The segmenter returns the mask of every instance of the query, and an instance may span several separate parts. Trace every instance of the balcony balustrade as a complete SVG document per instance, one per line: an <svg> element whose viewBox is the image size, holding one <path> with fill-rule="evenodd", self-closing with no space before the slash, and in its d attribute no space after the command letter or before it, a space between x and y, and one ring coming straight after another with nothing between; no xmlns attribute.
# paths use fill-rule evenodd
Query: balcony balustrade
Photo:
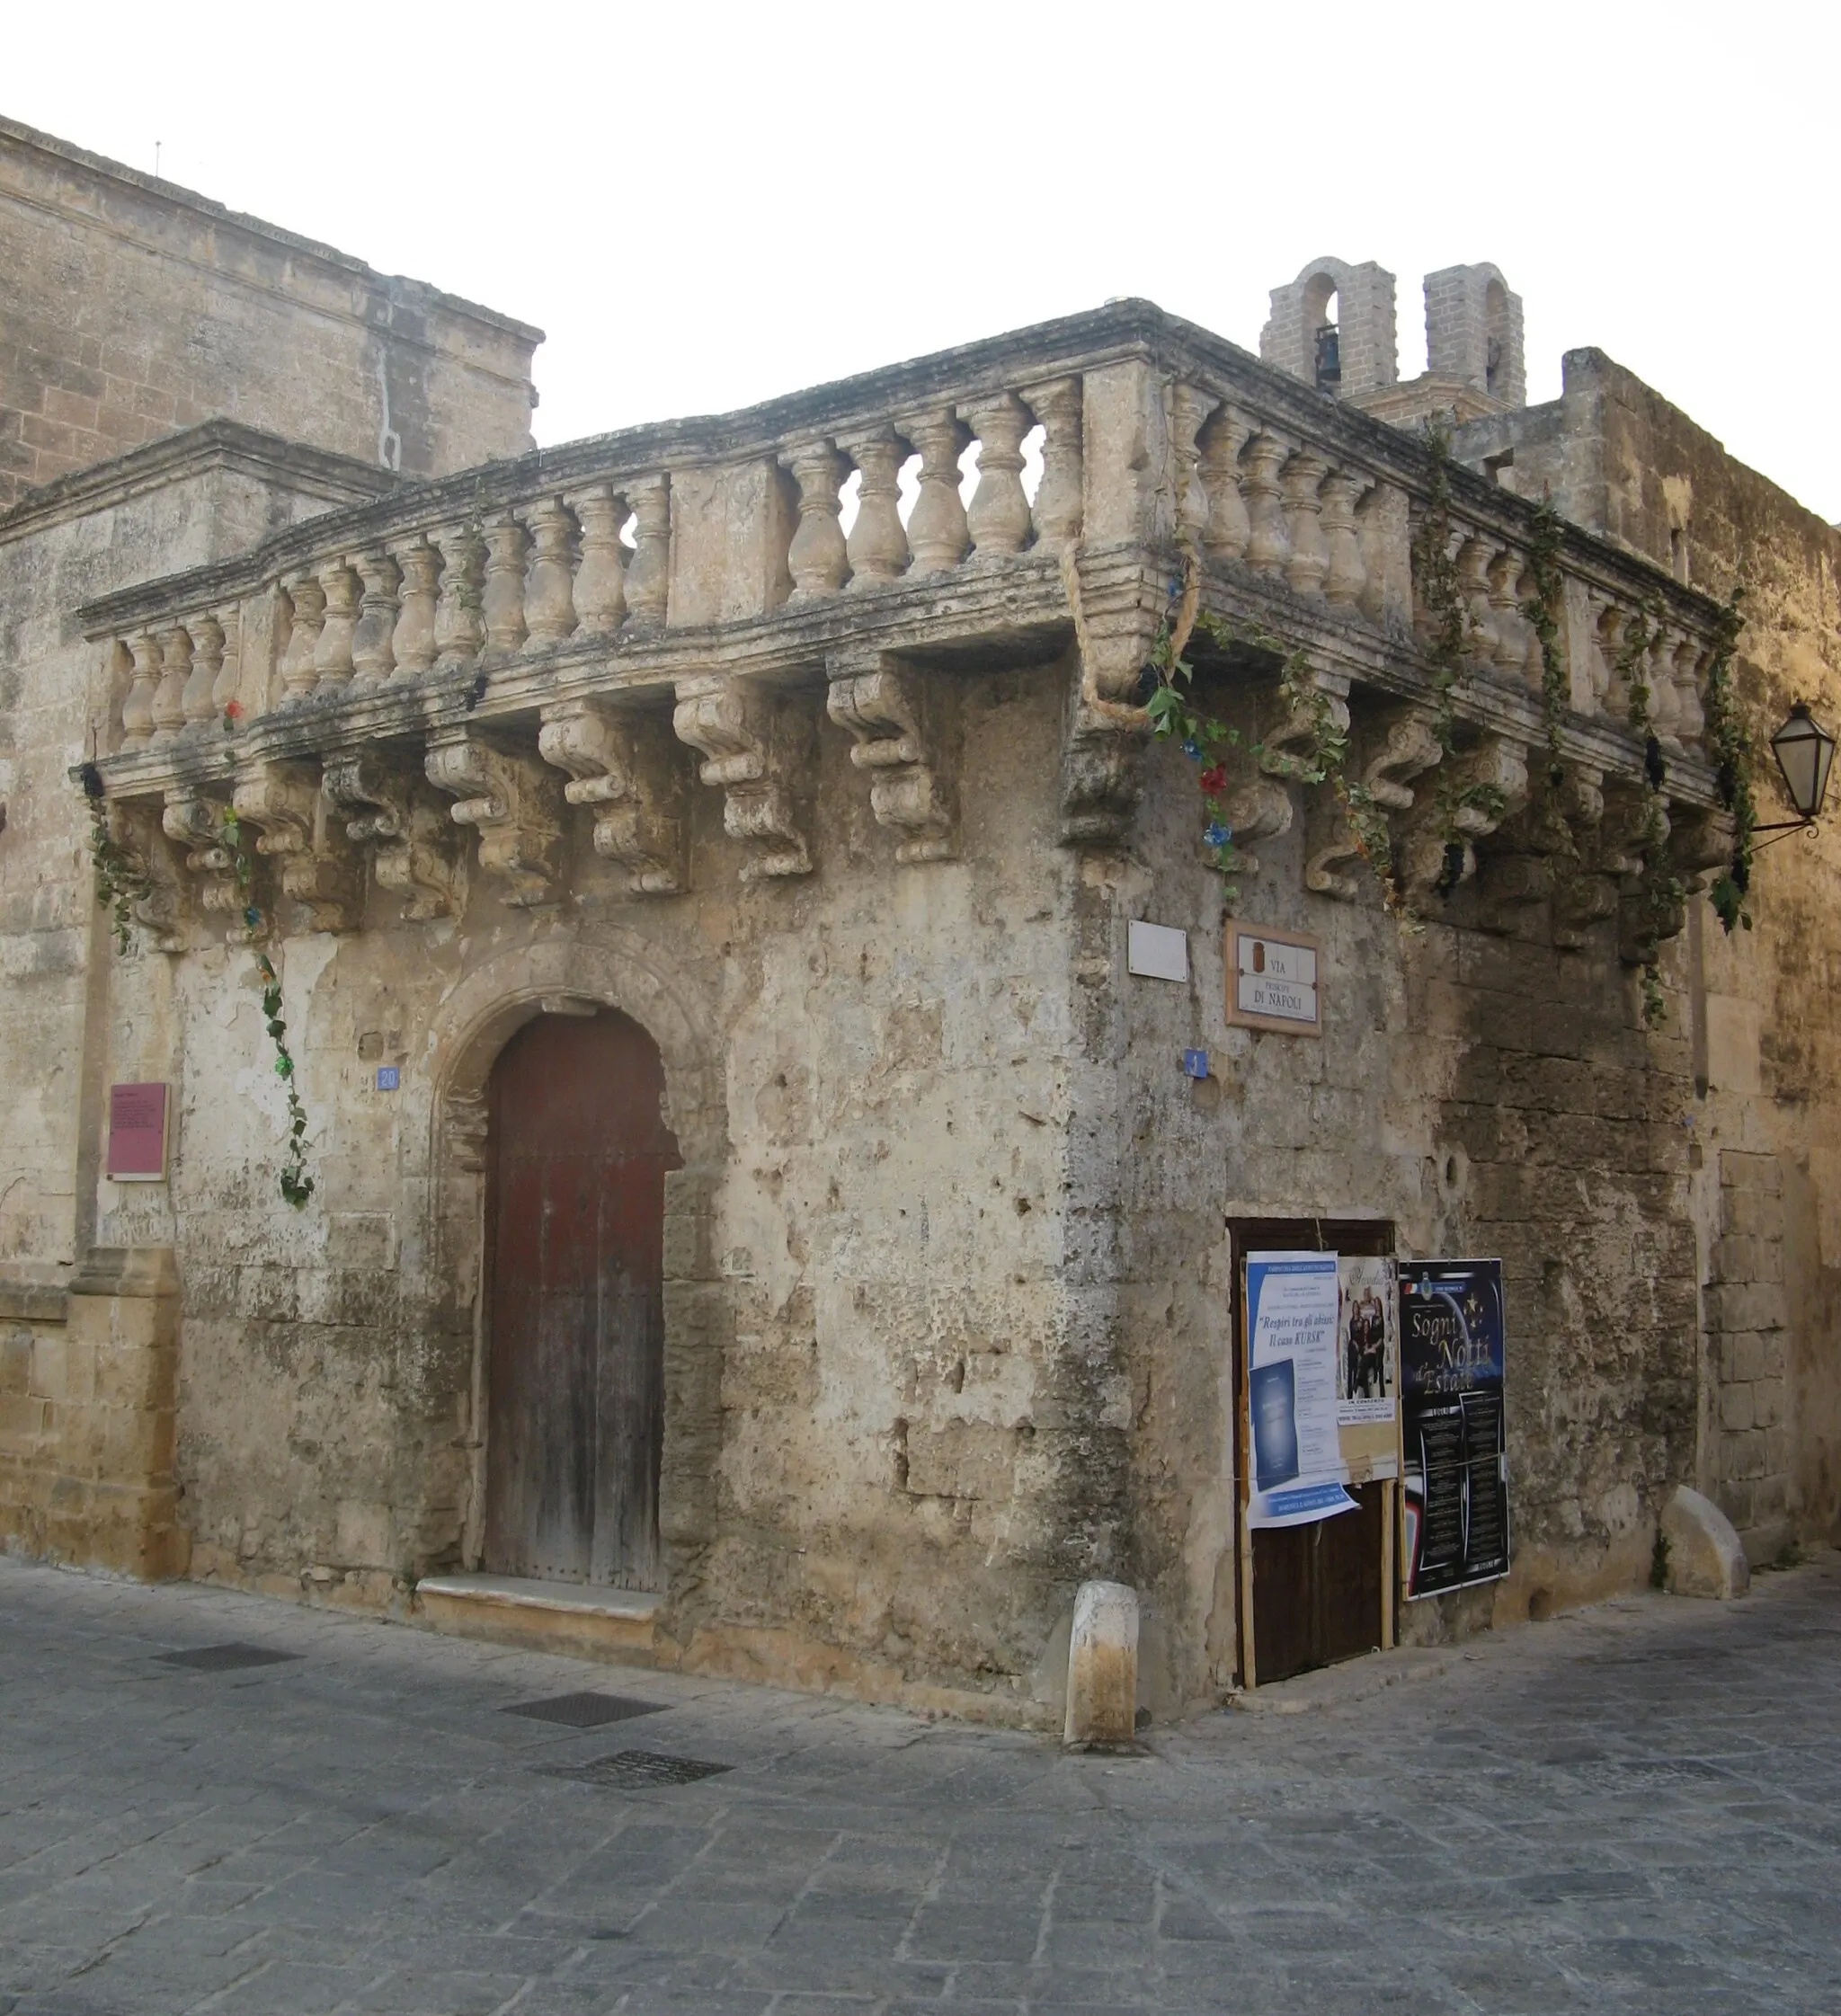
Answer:
<svg viewBox="0 0 1841 2016"><path fill-rule="evenodd" d="M1569 528L1560 548L1563 782L1548 776L1540 642L1523 608L1532 594L1532 507L1459 468L1443 471L1447 552L1467 621L1454 749L1439 741L1426 582L1415 578L1441 473L1426 447L1143 303L1125 303L717 419L636 429L413 486L303 522L233 562L118 591L82 612L107 662L111 700L99 766L129 838L179 850L203 910L232 909L213 826L230 805L279 861L288 928L351 928L361 915L366 870L420 922L453 912L477 872L513 907L562 901L568 821L578 818L636 896L670 896L688 887L689 793L718 789L747 881L805 875L820 858L800 810L813 690L843 735L898 863L920 866L957 853L956 694L989 669L1076 653L1063 749L1063 837L1071 846L1118 847L1129 832L1145 738L1143 672L1184 566L1199 568L1201 605L1243 633L1306 654L1318 698L1350 733L1354 766L1392 821L1408 884L1450 885L1449 823L1432 820L1440 765L1460 770L1462 881L1481 875L1484 924L1543 901L1562 945L1616 910L1632 878L1647 749L1628 724L1635 635L1680 867L1710 866L1721 843L1714 780L1700 750L1715 607L1641 561ZM1350 900L1363 888L1353 840L1299 776L1309 721L1272 719L1235 797L1238 839L1274 835L1307 817L1307 885ZM1266 647L1233 653L1226 676L1269 693L1276 666ZM182 893L166 892L156 941L175 945Z"/></svg>

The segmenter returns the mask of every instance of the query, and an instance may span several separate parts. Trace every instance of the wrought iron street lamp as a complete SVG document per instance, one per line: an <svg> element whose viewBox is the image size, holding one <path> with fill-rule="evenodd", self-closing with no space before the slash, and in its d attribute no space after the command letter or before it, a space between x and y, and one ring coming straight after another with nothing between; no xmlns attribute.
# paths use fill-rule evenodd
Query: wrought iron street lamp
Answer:
<svg viewBox="0 0 1841 2016"><path fill-rule="evenodd" d="M1793 704L1787 720L1771 738L1771 745L1791 804L1799 815L1794 821L1765 823L1754 827L1756 832L1780 832L1812 830L1822 809L1837 742L1812 716L1807 705L1800 701Z"/></svg>

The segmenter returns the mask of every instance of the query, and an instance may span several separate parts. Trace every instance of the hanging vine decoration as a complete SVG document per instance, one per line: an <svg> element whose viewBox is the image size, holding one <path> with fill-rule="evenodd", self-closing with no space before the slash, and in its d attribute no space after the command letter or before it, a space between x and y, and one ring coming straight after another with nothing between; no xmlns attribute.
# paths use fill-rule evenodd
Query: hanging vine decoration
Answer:
<svg viewBox="0 0 1841 2016"><path fill-rule="evenodd" d="M1456 695L1470 683L1466 650L1478 626L1463 592L1454 554L1449 479L1450 436L1441 421L1428 425L1425 438L1431 465L1427 500L1419 519L1413 551L1413 575L1428 618L1427 654L1431 662L1434 700L1432 725L1440 753L1436 789L1438 828L1443 845L1442 865L1433 885L1436 894L1448 898L1463 876L1466 852L1459 818L1465 810L1478 810L1492 820L1500 819L1507 802L1499 787L1479 781L1460 788L1454 780Z"/></svg>
<svg viewBox="0 0 1841 2016"><path fill-rule="evenodd" d="M1160 626L1145 669L1151 689L1144 706L1155 736L1176 742L1198 766L1206 821L1202 837L1212 865L1227 878L1241 865L1229 819L1224 751L1244 745L1241 730L1198 707L1194 697L1194 668L1186 654L1192 636L1199 634L1223 651L1240 644L1282 657L1278 697L1285 717L1307 722L1310 736L1304 752L1277 758L1285 774L1308 785L1330 783L1342 809L1356 850L1375 873L1389 913L1412 922L1400 886L1386 816L1369 786L1347 775L1348 738L1337 723L1330 697L1312 679L1308 657L1301 648L1285 655L1279 641L1256 625L1241 630L1200 606L1200 566L1194 551L1184 546L1181 573L1170 583L1170 608ZM1264 753L1263 742L1245 744L1256 759ZM1237 899L1239 887L1229 881L1227 894Z"/></svg>
<svg viewBox="0 0 1841 2016"><path fill-rule="evenodd" d="M261 942L266 935L267 922L253 894L254 863L245 841L242 826L233 808L224 808L220 828L225 847L231 857L237 888L244 900L243 919L256 955L257 971L262 982L262 1013L275 1052L274 1071L285 1085L289 1123L285 1156L279 1180L280 1195L294 1209L303 1209L316 1190L315 1179L305 1173L307 1116L295 1080L295 1061L287 1045L282 992L278 972Z"/></svg>
<svg viewBox="0 0 1841 2016"><path fill-rule="evenodd" d="M1534 508L1527 559L1534 592L1520 602L1520 612L1535 633L1541 653L1543 714L1550 785L1557 789L1564 780L1562 735L1570 696L1566 671L1560 650L1558 611L1562 602L1563 584L1558 561L1563 522L1545 493Z"/></svg>
<svg viewBox="0 0 1841 2016"><path fill-rule="evenodd" d="M1637 944L1641 955L1641 988L1645 1024L1652 1028L1662 1020L1666 1007L1659 972L1659 945L1685 899L1685 884L1667 864L1668 827L1663 788L1667 778L1666 759L1650 724L1650 690L1646 676L1649 652L1658 634L1659 605L1650 599L1625 623L1615 663L1615 677L1626 686L1629 725L1645 740L1643 814L1635 841L1644 864L1641 883L1642 912Z"/></svg>
<svg viewBox="0 0 1841 2016"><path fill-rule="evenodd" d="M1753 748L1750 732L1739 711L1732 683L1732 669L1744 621L1741 606L1747 591L1742 584L1735 586L1715 621L1714 648L1707 669L1704 697L1705 747L1714 761L1721 801L1733 816L1734 836L1730 865L1711 884L1709 900L1729 936L1738 925L1751 930L1753 921L1747 905L1752 866L1757 811L1752 778Z"/></svg>
<svg viewBox="0 0 1841 2016"><path fill-rule="evenodd" d="M133 904L150 896L150 884L144 866L116 840L111 831L103 781L94 762L83 763L77 772L91 821L91 850L97 901L110 915L118 953L126 957L132 946Z"/></svg>

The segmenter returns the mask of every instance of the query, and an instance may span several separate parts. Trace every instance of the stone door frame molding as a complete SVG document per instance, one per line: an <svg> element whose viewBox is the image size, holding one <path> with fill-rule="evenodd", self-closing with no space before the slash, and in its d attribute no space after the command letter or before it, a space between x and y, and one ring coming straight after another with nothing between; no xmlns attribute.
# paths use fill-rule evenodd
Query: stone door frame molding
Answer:
<svg viewBox="0 0 1841 2016"><path fill-rule="evenodd" d="M627 1015L652 1036L664 1062L666 1122L677 1137L683 1167L665 1175L664 1268L664 1411L660 1485L661 1563L668 1594L681 1585L698 1554L714 1537L722 1366L728 1307L716 1259L716 1197L729 1156L726 1098L719 1045L700 1008L701 990L653 941L622 927L600 926L591 935L557 937L497 952L466 972L447 993L428 1024L416 1075L431 1090L428 1167L432 1301L472 1332L471 1385L467 1403L469 1472L461 1546L467 1567L478 1568L483 1547L485 1488L487 1296L485 1215L487 1165L487 1079L497 1055L516 1030L546 1011L608 1007Z"/></svg>

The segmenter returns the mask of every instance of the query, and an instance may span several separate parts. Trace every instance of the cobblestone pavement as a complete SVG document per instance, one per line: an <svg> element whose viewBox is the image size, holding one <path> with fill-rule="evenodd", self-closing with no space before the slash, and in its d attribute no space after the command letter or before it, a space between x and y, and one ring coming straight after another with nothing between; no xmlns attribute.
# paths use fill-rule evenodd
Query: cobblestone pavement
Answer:
<svg viewBox="0 0 1841 2016"><path fill-rule="evenodd" d="M1063 1757L1049 1743L805 1697L513 1653L200 1587L120 1585L0 1561L0 2016L156 2016L183 2011L765 2016L946 2012L1480 2012L1841 2011L1841 1558L1827 1555L1731 1605L1638 1598L1480 1641L1429 1677L1367 1692L1382 1668L1307 1714L1218 1713L1161 1733L1146 1758ZM502 1712L510 1705L582 1689L639 1697L658 1711L585 1729ZM694 1783L623 1786L561 1774L628 1750L729 1766ZM218 1672L173 1665L159 1655L233 1640L297 1656Z"/></svg>

